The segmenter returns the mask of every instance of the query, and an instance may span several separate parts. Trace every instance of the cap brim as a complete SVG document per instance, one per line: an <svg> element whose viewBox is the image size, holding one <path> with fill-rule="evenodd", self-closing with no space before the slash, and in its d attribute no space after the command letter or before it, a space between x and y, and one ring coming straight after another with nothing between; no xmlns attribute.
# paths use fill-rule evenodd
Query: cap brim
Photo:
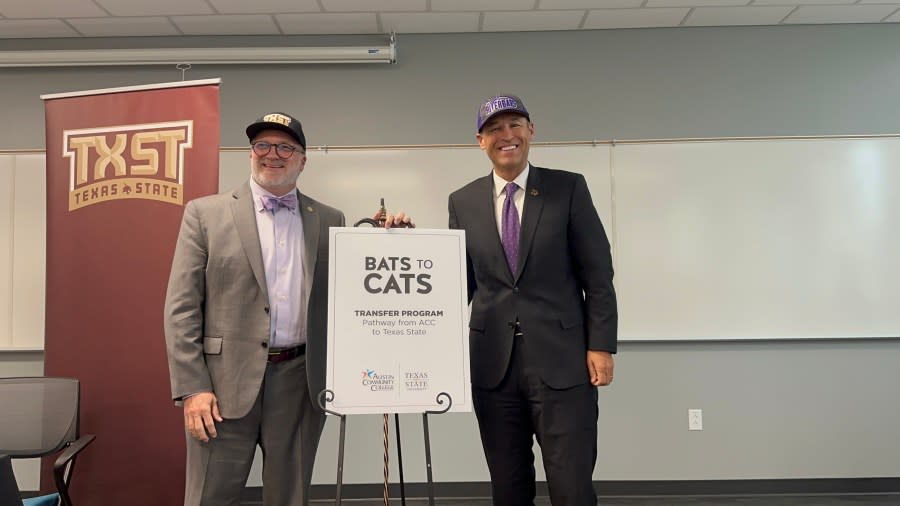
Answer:
<svg viewBox="0 0 900 506"><path fill-rule="evenodd" d="M499 115L508 113L515 114L519 115L524 117L530 121L530 115L517 110L500 110L491 114L486 118L482 121L478 128L477 132L480 133L488 122L495 117Z"/></svg>

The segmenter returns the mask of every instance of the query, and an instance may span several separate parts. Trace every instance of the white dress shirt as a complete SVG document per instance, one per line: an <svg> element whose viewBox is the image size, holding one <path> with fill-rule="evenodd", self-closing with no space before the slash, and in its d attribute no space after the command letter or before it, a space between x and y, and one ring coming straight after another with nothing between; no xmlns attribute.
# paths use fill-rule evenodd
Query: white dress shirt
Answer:
<svg viewBox="0 0 900 506"><path fill-rule="evenodd" d="M502 238L502 217L504 204L506 199L505 192L505 187L509 183L495 172L492 172L494 183L494 203L496 223L498 231L498 235ZM520 225L521 225L527 179L530 168L530 162L528 162L524 170L513 180L519 187L514 194L514 204L516 208Z"/></svg>
<svg viewBox="0 0 900 506"><path fill-rule="evenodd" d="M303 225L299 208L292 210L284 208L272 212L265 209L260 198L265 195L280 196L271 194L251 179L250 183L256 214L256 220L266 277L266 282L270 308L270 333L269 342L270 348L280 349L292 347L306 342L306 320L307 304L304 288L303 258L305 253L303 246Z"/></svg>

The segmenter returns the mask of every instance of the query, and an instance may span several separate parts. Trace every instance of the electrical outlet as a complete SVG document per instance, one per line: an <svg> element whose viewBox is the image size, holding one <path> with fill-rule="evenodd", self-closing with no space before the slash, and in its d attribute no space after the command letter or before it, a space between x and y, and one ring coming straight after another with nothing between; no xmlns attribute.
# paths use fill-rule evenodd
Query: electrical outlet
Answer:
<svg viewBox="0 0 900 506"><path fill-rule="evenodd" d="M688 409L689 431L699 431L703 430L702 415L702 409Z"/></svg>

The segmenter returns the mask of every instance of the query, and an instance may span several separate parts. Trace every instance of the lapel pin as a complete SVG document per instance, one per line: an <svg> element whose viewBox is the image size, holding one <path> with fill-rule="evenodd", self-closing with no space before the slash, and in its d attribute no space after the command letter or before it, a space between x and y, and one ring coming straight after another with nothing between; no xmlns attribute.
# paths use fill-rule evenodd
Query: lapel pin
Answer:
<svg viewBox="0 0 900 506"><path fill-rule="evenodd" d="M314 212L314 210L312 206L307 206L307 211L310 212Z"/></svg>
<svg viewBox="0 0 900 506"><path fill-rule="evenodd" d="M539 196L540 192L536 189L532 188L530 191L530 195L533 196Z"/></svg>

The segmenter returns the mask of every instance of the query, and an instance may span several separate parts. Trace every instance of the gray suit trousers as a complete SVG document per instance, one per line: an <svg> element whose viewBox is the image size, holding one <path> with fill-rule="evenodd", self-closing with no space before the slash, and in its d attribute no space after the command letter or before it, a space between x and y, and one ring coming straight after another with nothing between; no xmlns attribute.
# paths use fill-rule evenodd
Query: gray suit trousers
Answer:
<svg viewBox="0 0 900 506"><path fill-rule="evenodd" d="M225 420L216 424L217 436L205 444L187 435L187 481L184 506L240 506L240 500L254 457L257 444L263 449L263 497L265 506L306 506L316 451L325 420L325 414L314 406L307 387L306 355L285 362L267 364L262 388L250 412L242 418Z"/></svg>

